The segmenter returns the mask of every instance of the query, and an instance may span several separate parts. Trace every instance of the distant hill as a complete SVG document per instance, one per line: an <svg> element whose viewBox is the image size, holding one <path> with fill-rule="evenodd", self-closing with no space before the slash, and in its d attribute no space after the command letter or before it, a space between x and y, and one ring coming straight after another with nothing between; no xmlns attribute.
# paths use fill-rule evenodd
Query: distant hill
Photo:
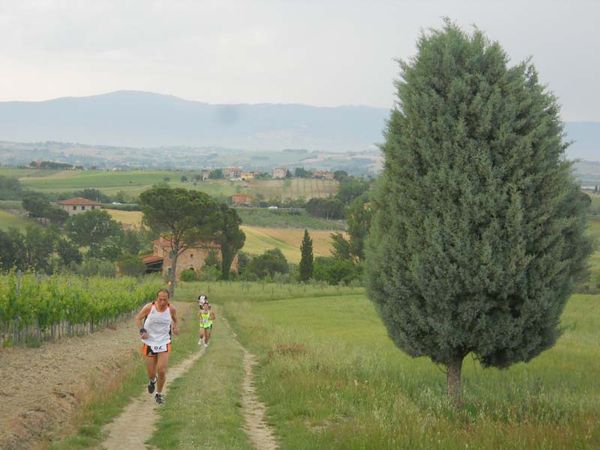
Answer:
<svg viewBox="0 0 600 450"><path fill-rule="evenodd" d="M0 141L25 142L41 142L50 141L122 147L153 148L164 146L184 146L226 148L257 151L292 149L303 149L332 152L342 152L372 150L383 141L383 130L390 111L385 109L361 106L319 107L295 104L254 104L220 105L186 100L172 96L136 91L120 91L106 94L87 97L69 97L39 102L0 102ZM600 122L572 122L566 124L567 138L576 141L568 150L569 159L600 160Z"/></svg>
<svg viewBox="0 0 600 450"><path fill-rule="evenodd" d="M247 150L281 150L287 148L304 148L313 150L344 151L362 150L373 147L384 139L382 133L388 113L385 109L361 106L319 107L295 104L258 104L218 105L185 100L172 96L132 91L121 91L112 93L87 97L71 97L39 102L0 102L0 140L23 142L47 141L76 142L84 144L141 147L176 146L209 146L235 148Z"/></svg>

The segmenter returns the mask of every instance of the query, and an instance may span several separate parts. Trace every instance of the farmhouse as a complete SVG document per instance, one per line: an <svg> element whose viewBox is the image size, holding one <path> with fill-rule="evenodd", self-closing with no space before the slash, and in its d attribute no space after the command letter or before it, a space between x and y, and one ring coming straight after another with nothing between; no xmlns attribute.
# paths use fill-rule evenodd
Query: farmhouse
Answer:
<svg viewBox="0 0 600 450"><path fill-rule="evenodd" d="M69 215L74 215L93 210L101 208L101 204L97 202L84 198L73 198L65 200L57 201L56 204L63 209L69 213Z"/></svg>
<svg viewBox="0 0 600 450"><path fill-rule="evenodd" d="M231 196L231 201L232 205L237 206L249 206L251 205L254 198L250 195L246 194L242 194L238 193Z"/></svg>
<svg viewBox="0 0 600 450"><path fill-rule="evenodd" d="M256 172L252 171L242 171L241 174L240 178L245 181L251 180L255 178L257 174Z"/></svg>
<svg viewBox="0 0 600 450"><path fill-rule="evenodd" d="M334 180L336 175L332 172L327 170L319 170L314 172L313 177L316 178L321 179Z"/></svg>
<svg viewBox="0 0 600 450"><path fill-rule="evenodd" d="M226 179L237 179L241 178L242 171L240 168L236 167L229 167L223 169L223 174Z"/></svg>
<svg viewBox="0 0 600 450"><path fill-rule="evenodd" d="M204 241L193 246L180 253L177 260L177 271L176 276L178 280L182 272L186 270L193 270L197 272L201 272L210 251L215 251L218 257L220 256L220 246L214 242ZM142 261L146 266L146 272L161 272L164 276L168 276L171 268L171 240L161 237L153 242L153 254L142 257ZM237 272L238 264L238 256L236 255L231 266L231 271Z"/></svg>
<svg viewBox="0 0 600 450"><path fill-rule="evenodd" d="M288 168L281 167L273 169L272 174L272 178L277 179L282 179L286 177L287 173L287 169Z"/></svg>

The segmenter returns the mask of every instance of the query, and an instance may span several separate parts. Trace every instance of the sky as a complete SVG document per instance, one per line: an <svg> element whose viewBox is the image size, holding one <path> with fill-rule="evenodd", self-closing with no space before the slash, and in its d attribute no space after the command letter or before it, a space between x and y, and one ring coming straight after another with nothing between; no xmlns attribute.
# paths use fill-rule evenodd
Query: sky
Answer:
<svg viewBox="0 0 600 450"><path fill-rule="evenodd" d="M447 17L468 31L477 25L492 40L501 42L513 65L531 56L543 82L560 99L563 121L600 121L600 54L597 50L600 36L600 0L557 1L553 0L278 0L81 0L0 0L0 101L26 100L36 101L68 96L88 96L119 90L151 91L209 103L299 103L320 106L361 105L390 108L395 102L394 80L399 76L398 59L406 60L415 55L417 38L424 30L443 27L443 18Z"/></svg>

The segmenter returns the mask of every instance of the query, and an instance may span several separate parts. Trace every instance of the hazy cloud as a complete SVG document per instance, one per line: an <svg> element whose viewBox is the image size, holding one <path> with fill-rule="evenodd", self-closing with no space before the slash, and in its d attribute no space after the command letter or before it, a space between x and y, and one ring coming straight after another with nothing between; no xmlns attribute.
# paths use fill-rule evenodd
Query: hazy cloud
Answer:
<svg viewBox="0 0 600 450"><path fill-rule="evenodd" d="M492 39L500 41L515 63L531 55L543 81L560 97L565 120L600 120L600 91L595 87L600 75L600 63L596 48L600 38L600 2L592 1L446 1L270 0L169 1L129 0L101 1L16 1L0 1L0 100L39 100L63 96L88 95L123 89L147 90L213 103L247 103L272 102L323 105L360 104L389 107L394 101L393 81L398 75L397 58L406 59L413 55L420 30L442 26L442 17L447 16L468 29L474 23Z"/></svg>

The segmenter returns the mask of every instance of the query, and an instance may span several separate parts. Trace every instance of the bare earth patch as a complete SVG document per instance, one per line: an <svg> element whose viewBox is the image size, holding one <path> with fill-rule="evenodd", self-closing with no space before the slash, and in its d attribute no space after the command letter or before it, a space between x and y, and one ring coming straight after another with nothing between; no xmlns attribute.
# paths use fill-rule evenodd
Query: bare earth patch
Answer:
<svg viewBox="0 0 600 450"><path fill-rule="evenodd" d="M79 405L89 398L90 385L94 382L110 385L122 366L133 357L138 346L135 337L135 328L133 320L118 324L114 329L106 329L87 336L66 338L54 343L45 343L39 348L26 348L20 347L1 350L0 355L0 381L0 448L7 449L28 448L38 441L52 436L52 431L67 426L72 415Z"/></svg>
<svg viewBox="0 0 600 450"><path fill-rule="evenodd" d="M73 416L91 396L90 392L96 387L106 389L119 383L124 370L128 369L133 360L138 361L140 344L133 320L127 320L114 327L80 337L65 338L56 342L43 343L40 348L30 348L20 347L0 350L0 438L0 448L8 450L40 447L53 437L62 436L71 429Z"/></svg>

